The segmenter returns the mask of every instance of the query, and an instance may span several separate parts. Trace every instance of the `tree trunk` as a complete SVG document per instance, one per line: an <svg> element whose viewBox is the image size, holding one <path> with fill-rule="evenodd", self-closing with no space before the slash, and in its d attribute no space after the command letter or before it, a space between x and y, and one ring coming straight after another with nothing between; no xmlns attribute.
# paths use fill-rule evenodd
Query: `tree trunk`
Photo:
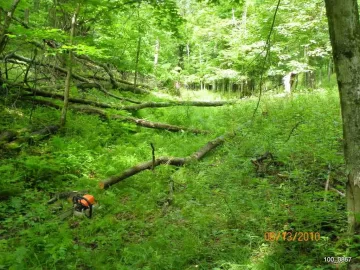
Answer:
<svg viewBox="0 0 360 270"><path fill-rule="evenodd" d="M184 69L184 51L185 45L181 44L179 44L178 47L178 66L182 69Z"/></svg>
<svg viewBox="0 0 360 270"><path fill-rule="evenodd" d="M7 31L11 23L12 17L15 11L18 4L19 4L20 0L14 0L14 1L9 11L6 13L5 18L4 24L1 30L0 31L0 54L4 51L7 41Z"/></svg>
<svg viewBox="0 0 360 270"><path fill-rule="evenodd" d="M72 50L69 50L68 65L67 75L66 78L65 83L64 98L64 102L61 114L60 121L60 127L64 127L66 122L66 116L68 107L69 99L70 86L72 74L72 62L73 54ZM71 46L73 42L74 33L75 31L76 19L80 9L80 4L78 4L78 5L72 19L72 22L69 42Z"/></svg>
<svg viewBox="0 0 360 270"><path fill-rule="evenodd" d="M340 97L343 125L344 147L344 152L347 175L347 186L346 190L348 219L348 230L350 234L360 234L360 105L360 52L359 47L360 43L360 31L358 7L357 0L344 0L340 1L334 0L325 0L331 42L333 50L333 59L335 66Z"/></svg>
<svg viewBox="0 0 360 270"><path fill-rule="evenodd" d="M246 38L247 36L247 14L248 4L246 0L243 7L244 7L244 8L242 16L242 20L241 25L243 37Z"/></svg>
<svg viewBox="0 0 360 270"><path fill-rule="evenodd" d="M155 43L154 58L154 66L155 82L156 87L157 85L157 69L158 61L160 46L159 40L157 39Z"/></svg>
<svg viewBox="0 0 360 270"><path fill-rule="evenodd" d="M136 55L135 66L134 83L135 88L137 85L138 72L139 56L140 58L141 43L142 33L141 28L141 24L139 24L138 29L138 35L137 48ZM138 5L137 14L137 16L140 22L140 17L139 12L141 1L140 1Z"/></svg>
<svg viewBox="0 0 360 270"><path fill-rule="evenodd" d="M330 82L332 73L333 73L332 60L332 58L329 58L328 67L327 73L328 81L329 82Z"/></svg>
<svg viewBox="0 0 360 270"><path fill-rule="evenodd" d="M139 57L140 57L141 41L141 36L140 31L139 29L139 34L137 46L136 58L135 65L135 69L134 84L135 88L137 85L138 69Z"/></svg>

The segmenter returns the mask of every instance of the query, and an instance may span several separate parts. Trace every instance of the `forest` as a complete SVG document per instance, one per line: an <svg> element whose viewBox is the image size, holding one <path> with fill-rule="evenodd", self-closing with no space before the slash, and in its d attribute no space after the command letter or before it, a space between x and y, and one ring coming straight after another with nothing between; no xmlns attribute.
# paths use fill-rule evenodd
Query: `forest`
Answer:
<svg viewBox="0 0 360 270"><path fill-rule="evenodd" d="M356 0L146 0L0 0L0 269L134 269L293 270L360 269L360 28L358 4Z"/></svg>

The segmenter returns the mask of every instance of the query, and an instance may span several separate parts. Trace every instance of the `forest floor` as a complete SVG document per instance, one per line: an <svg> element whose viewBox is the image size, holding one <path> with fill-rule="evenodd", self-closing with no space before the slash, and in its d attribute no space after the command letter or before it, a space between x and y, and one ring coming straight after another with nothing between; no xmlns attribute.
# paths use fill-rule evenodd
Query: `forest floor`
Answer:
<svg viewBox="0 0 360 270"><path fill-rule="evenodd" d="M344 192L345 178L342 149L342 129L337 89L330 89L279 98L264 95L256 116L252 118L257 99L250 98L233 105L212 108L180 107L145 109L138 112L138 117L212 131L207 135L196 135L184 132L174 133L158 130L135 127L131 124L113 121L105 122L98 117L69 112L66 132L32 145L24 144L20 149L0 150L0 188L9 187L19 191L18 195L0 202L0 269L257 269L335 269L335 266L324 261L324 257L355 257L343 235L346 227L345 200L337 193L324 188L326 181L339 192ZM151 142L155 147L157 156L185 157L196 151L209 141L226 132L235 132L234 136L199 162L179 168L163 165L152 171L144 171L105 190L99 189L98 182L141 162L151 160ZM19 129L30 126L39 128L59 122L59 111L51 108L35 107L18 102L15 106L0 107L1 112L0 125L3 129ZM58 215L72 205L62 201L63 210L57 213L54 205L47 205L49 194L68 190L88 190L98 201L92 219L73 217L62 221ZM270 151L273 158L261 172L251 161ZM303 239L283 240L282 233L303 235ZM183 93L183 97L203 99L200 92ZM268 240L269 232L281 232L280 238ZM336 265L337 269L346 269L344 265Z"/></svg>

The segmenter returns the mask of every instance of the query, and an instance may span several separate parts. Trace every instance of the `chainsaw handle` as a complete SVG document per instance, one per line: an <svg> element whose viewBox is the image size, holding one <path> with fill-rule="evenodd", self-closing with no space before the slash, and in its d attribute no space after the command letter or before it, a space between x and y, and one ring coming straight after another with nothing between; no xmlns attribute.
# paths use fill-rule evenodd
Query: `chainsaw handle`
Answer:
<svg viewBox="0 0 360 270"><path fill-rule="evenodd" d="M83 209L85 209L89 208L89 215L86 215L86 213L84 213L86 217L91 218L92 216L92 205L87 198L80 196L74 196L73 199L73 203L78 205L82 206ZM86 206L80 201L85 200L87 202L88 206Z"/></svg>

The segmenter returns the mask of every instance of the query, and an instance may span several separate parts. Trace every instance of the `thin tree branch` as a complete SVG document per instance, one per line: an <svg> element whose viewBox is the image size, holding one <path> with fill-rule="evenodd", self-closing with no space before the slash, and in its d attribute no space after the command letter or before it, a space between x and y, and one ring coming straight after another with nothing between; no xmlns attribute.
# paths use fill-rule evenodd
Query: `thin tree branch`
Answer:
<svg viewBox="0 0 360 270"><path fill-rule="evenodd" d="M266 50L266 52L264 60L263 65L260 76L259 91L259 96L257 104L255 110L254 110L252 118L254 118L259 107L262 95L262 88L263 78L266 67L266 63L270 54L271 42L271 36L274 28L276 17L280 4L281 0L278 0L278 1L275 12L273 18L272 23L267 39L265 46L262 52L261 53Z"/></svg>

